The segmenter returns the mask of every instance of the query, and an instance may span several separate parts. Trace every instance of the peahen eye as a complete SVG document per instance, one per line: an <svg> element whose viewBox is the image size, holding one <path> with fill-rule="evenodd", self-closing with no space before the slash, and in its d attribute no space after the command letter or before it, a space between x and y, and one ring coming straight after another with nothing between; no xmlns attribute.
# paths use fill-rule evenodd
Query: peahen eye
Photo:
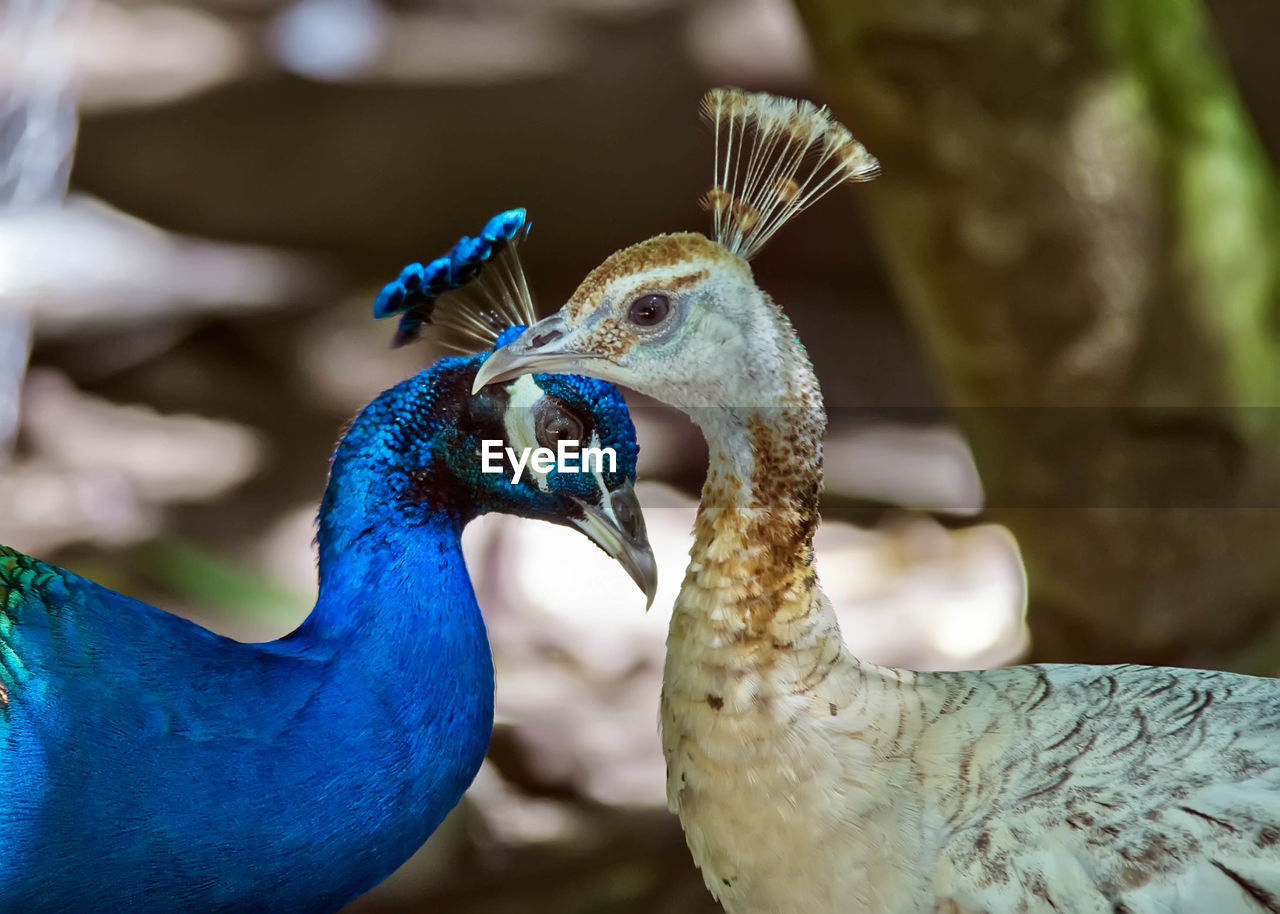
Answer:
<svg viewBox="0 0 1280 914"><path fill-rule="evenodd" d="M646 294L634 300L628 308L628 320L637 326L648 327L656 325L663 321L669 314L671 307L670 300L666 295L658 294Z"/></svg>
<svg viewBox="0 0 1280 914"><path fill-rule="evenodd" d="M535 435L539 445L555 450L560 440L581 442L584 431L583 422L570 412L562 401L550 397L541 401L535 408Z"/></svg>

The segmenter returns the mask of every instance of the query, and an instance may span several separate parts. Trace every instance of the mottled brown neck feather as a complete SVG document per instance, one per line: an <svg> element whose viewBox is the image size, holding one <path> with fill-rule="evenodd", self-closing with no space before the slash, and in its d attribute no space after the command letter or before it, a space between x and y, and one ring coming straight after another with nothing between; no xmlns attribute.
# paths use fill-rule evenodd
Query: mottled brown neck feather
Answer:
<svg viewBox="0 0 1280 914"><path fill-rule="evenodd" d="M787 372L786 393L778 406L742 408L703 428L708 438L711 460L695 528L694 559L742 583L738 603L746 638L760 639L777 630L773 622L787 622L808 613L816 590L812 544L819 520L818 503L822 480L822 437L826 426L820 391L806 356L782 315L779 346ZM735 457L734 448L750 448L749 463ZM740 478L746 466L750 466L749 478Z"/></svg>

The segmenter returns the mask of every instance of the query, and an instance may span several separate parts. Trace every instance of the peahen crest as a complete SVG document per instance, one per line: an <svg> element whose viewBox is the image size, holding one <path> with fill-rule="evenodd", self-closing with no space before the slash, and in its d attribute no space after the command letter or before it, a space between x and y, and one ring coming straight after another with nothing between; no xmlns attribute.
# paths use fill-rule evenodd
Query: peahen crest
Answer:
<svg viewBox="0 0 1280 914"><path fill-rule="evenodd" d="M444 344L467 354L489 348L510 326L533 324L535 317L532 299L516 250L528 233L530 225L525 208L515 208L492 217L477 237L463 236L447 254L424 265L416 262L404 268L397 279L383 287L372 308L376 319L401 315L392 346L401 346L418 339L425 324L453 330L459 341Z"/></svg>
<svg viewBox="0 0 1280 914"><path fill-rule="evenodd" d="M782 225L842 182L872 180L879 172L879 163L828 110L809 101L748 92L735 88L716 88L704 95L700 109L715 131L715 184L699 202L713 214L713 237L728 250L747 260L754 256Z"/></svg>

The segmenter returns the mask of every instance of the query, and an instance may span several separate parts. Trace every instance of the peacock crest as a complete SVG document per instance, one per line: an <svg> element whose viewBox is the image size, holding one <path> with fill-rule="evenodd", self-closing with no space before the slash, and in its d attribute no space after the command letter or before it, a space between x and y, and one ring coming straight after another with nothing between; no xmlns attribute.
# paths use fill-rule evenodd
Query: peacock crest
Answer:
<svg viewBox="0 0 1280 914"><path fill-rule="evenodd" d="M385 285L372 308L376 319L401 315L392 346L399 347L420 338L423 326L430 324L453 334L441 341L446 346L468 355L491 347L503 332L514 325L530 325L535 319L533 302L518 256L518 246L528 234L530 225L525 208L515 208L492 217L477 237L463 236L447 254L425 264L413 263L403 269L397 279Z"/></svg>
<svg viewBox="0 0 1280 914"><path fill-rule="evenodd" d="M827 109L806 100L779 97L765 93L751 93L735 88L716 88L704 95L700 112L711 124L715 135L715 184L699 202L712 213L714 239L730 251L746 260L755 255L782 225L844 181L869 181L879 173L879 163Z"/></svg>

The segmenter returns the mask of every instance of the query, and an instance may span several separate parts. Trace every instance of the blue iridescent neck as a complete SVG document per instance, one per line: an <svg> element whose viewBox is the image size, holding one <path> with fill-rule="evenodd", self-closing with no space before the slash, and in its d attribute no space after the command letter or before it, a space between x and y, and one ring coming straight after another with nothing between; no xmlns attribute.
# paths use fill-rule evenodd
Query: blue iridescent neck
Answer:
<svg viewBox="0 0 1280 914"><path fill-rule="evenodd" d="M481 511L474 488L457 479L444 456L457 437L471 373L463 368L467 360L448 359L383 393L359 414L336 449L318 520L320 600L297 635L330 636L344 633L353 625L387 624L373 619L403 602L421 600L428 606L441 592L434 585L431 594L417 594L421 581L435 581L444 573L462 578L441 583L470 592L459 547L462 526ZM379 593L370 613L352 612L351 601Z"/></svg>

